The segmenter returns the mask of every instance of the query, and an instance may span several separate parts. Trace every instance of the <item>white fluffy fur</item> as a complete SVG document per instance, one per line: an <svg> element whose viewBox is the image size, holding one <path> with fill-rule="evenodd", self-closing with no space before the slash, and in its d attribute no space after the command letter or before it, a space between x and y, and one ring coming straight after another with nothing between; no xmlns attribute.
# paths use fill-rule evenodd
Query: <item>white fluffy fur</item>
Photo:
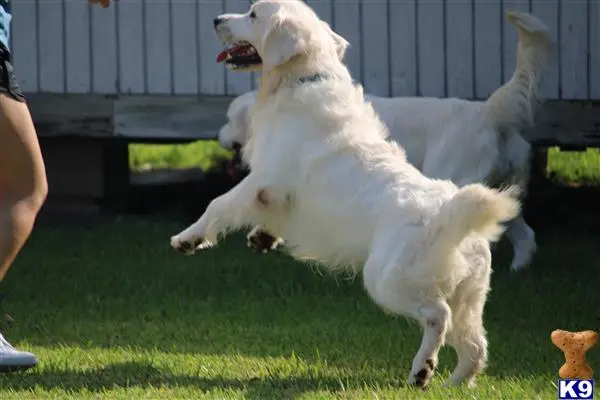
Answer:
<svg viewBox="0 0 600 400"><path fill-rule="evenodd" d="M518 28L519 36L516 70L511 80L497 90L484 102L463 100L454 98L448 99L415 97L391 98L366 95L383 122L387 125L392 139L398 142L405 150L408 161L428 176L443 179L449 179L460 186L472 183L481 182L497 187L519 185L524 195L529 180L530 146L521 135L522 131L533 124L533 117L537 101L537 91L539 80L548 60L550 51L548 30L541 21L529 14L511 11L506 17ZM219 139L222 146L231 149L235 141L243 146L249 135L248 112L256 100L257 92L253 91L239 96L231 103L227 115L229 122L220 130ZM514 254L510 269L519 269L529 264L536 249L535 235L521 215L508 223L507 236L513 245Z"/></svg>
<svg viewBox="0 0 600 400"><path fill-rule="evenodd" d="M213 200L198 221L170 239L173 247L188 254L215 244L220 234L257 223L285 238L293 257L320 261L326 268L361 273L367 293L384 310L418 319L424 329L423 340L413 362L408 382L422 386L427 384L437 363L439 349L447 339L458 353L458 363L450 379L451 383L473 382L475 375L483 369L487 358L487 343L482 318L491 272L490 240L496 239L502 230L500 223L516 216L520 206L511 191L499 191L474 183L459 189L453 182L427 178L406 161L404 152L396 143L386 140L388 132L371 105L365 102L361 87L353 84L349 72L336 54L336 43L312 10L302 1L280 0L262 0L252 4L255 20L247 14L225 15L217 30L219 38L232 42L244 40L254 44L264 61L258 99L251 112L251 137L243 149L250 168L250 174L229 192ZM299 78L327 72L329 79L301 84Z"/></svg>

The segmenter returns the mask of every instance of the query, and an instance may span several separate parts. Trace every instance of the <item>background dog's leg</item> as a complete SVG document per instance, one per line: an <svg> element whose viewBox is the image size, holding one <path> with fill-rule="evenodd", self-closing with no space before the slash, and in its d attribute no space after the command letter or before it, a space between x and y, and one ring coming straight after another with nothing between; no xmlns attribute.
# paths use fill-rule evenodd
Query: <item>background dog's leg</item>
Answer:
<svg viewBox="0 0 600 400"><path fill-rule="evenodd" d="M513 246L514 252L513 259L510 268L513 270L518 270L523 268L530 263L537 247L535 239L535 233L531 227L526 223L521 215L507 223L508 225L506 233L508 238Z"/></svg>
<svg viewBox="0 0 600 400"><path fill-rule="evenodd" d="M228 192L211 201L205 212L196 222L180 233L171 238L171 246L177 250L187 254L193 254L196 250L216 244L219 234L228 230L235 230L252 223L251 216L258 211L255 205L257 190L254 177L250 175Z"/></svg>

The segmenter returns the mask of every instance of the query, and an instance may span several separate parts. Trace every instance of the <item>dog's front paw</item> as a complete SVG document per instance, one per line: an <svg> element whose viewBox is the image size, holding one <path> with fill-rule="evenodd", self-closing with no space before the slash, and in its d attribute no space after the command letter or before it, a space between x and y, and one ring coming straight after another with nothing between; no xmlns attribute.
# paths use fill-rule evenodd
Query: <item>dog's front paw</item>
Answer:
<svg viewBox="0 0 600 400"><path fill-rule="evenodd" d="M205 242L203 238L198 238L191 240L184 240L181 234L172 236L170 242L172 247L176 250L187 255L194 255L195 251L206 247L209 247L209 243Z"/></svg>
<svg viewBox="0 0 600 400"><path fill-rule="evenodd" d="M255 229L247 236L247 246L254 250L259 252L266 253L272 250L275 250L281 242L281 240L273 236L269 233L263 230Z"/></svg>

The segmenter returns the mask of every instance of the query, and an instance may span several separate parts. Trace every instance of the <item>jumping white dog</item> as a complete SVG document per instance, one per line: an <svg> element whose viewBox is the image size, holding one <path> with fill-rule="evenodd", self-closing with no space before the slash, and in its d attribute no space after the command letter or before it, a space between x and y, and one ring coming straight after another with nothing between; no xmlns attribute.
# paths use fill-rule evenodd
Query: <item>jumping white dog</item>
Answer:
<svg viewBox="0 0 600 400"><path fill-rule="evenodd" d="M523 196L529 182L530 144L520 135L526 128L532 125L538 99L537 92L540 79L550 57L550 41L547 27L539 20L530 14L512 11L507 14L507 19L516 26L519 36L516 69L511 80L494 92L486 102L470 101L455 98L447 99L415 97L391 98L365 95L389 130L391 139L397 141L405 150L408 161L429 177L451 180L459 186L479 182L498 187L514 184L520 186ZM244 94L233 100L227 112L228 123L223 126L219 134L219 141L223 147L230 149L236 144L243 145L249 136L249 122L248 111L256 100L256 90ZM508 223L507 236L515 249L510 269L517 270L529 264L536 249L535 234L522 217L518 217ZM249 234L249 244L264 250L276 247L282 240L269 237L263 229L257 227ZM337 35L333 39L340 41Z"/></svg>
<svg viewBox="0 0 600 400"><path fill-rule="evenodd" d="M502 222L513 218L519 213L519 203L512 188L502 192L476 183L459 189L453 182L427 178L408 162L402 149L394 142L386 140L389 133L369 103L365 102L362 87L354 84L348 70L336 54L339 46L311 8L300 0L258 0L246 14L224 14L214 20L217 37L232 46L217 58L236 69L262 69L257 100L250 114L251 136L243 150L251 171L242 181L227 193L213 200L198 221L170 239L172 247L187 254L215 245L219 236L229 231L257 224L285 238L293 257L318 261L331 270L362 274L366 291L378 305L389 312L416 318L424 328L422 343L414 359L408 382L422 387L427 385L437 364L439 348L448 340L458 353L458 363L450 379L452 384L472 383L487 361L487 343L482 318L491 272L489 241L497 239L502 230Z"/></svg>

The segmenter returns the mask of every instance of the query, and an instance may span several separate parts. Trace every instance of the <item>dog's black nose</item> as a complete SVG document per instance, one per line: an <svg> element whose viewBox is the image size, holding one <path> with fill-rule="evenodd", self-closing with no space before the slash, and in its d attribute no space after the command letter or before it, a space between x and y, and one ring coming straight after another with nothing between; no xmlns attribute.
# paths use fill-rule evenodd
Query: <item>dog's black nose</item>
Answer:
<svg viewBox="0 0 600 400"><path fill-rule="evenodd" d="M222 19L217 17L218 18L214 18L213 23L216 28L220 23L221 23Z"/></svg>

